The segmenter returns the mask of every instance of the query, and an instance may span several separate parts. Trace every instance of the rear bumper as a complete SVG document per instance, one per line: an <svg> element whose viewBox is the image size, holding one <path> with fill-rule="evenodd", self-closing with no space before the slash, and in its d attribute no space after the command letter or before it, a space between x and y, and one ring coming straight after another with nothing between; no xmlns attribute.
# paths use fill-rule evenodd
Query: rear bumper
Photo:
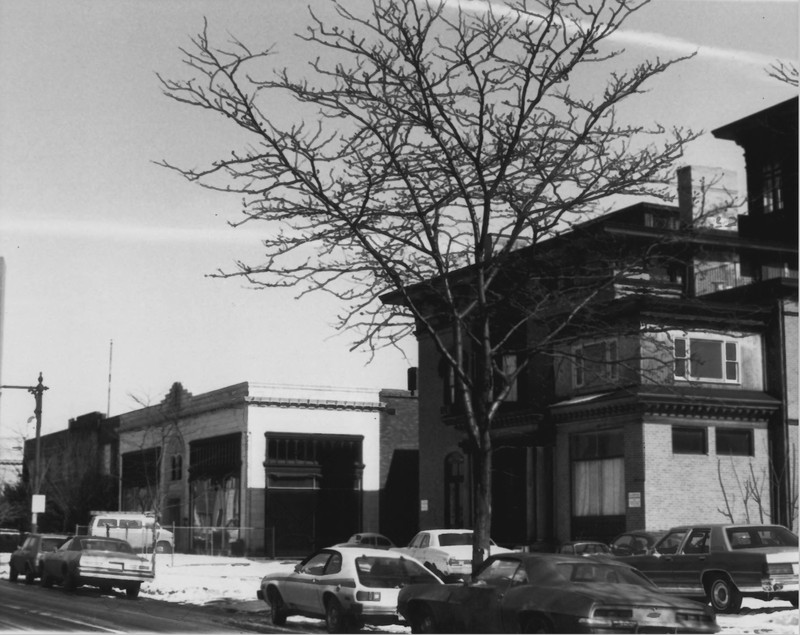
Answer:
<svg viewBox="0 0 800 635"><path fill-rule="evenodd" d="M108 570L96 568L80 568L77 573L81 580L88 584L95 582L99 583L105 581L134 582L146 582L154 579L154 574L145 572Z"/></svg>

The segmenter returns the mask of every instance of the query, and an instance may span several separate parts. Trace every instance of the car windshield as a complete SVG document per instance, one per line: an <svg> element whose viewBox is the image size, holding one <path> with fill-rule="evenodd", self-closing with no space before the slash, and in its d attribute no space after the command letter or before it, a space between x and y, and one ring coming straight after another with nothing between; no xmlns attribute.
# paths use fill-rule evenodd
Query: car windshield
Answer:
<svg viewBox="0 0 800 635"><path fill-rule="evenodd" d="M132 548L127 543L108 540L96 539L86 539L82 541L82 546L83 550L105 551L124 553L133 553Z"/></svg>
<svg viewBox="0 0 800 635"><path fill-rule="evenodd" d="M364 586L374 588L396 588L411 584L433 583L437 580L433 574L418 563L402 557L398 558L367 556L359 556L355 561L359 581Z"/></svg>
<svg viewBox="0 0 800 635"><path fill-rule="evenodd" d="M625 584L650 587L652 583L644 576L637 571L630 568L601 563L558 563L556 567L559 577L565 581L577 583Z"/></svg>
<svg viewBox="0 0 800 635"><path fill-rule="evenodd" d="M460 533L445 533L439 535L439 542L440 546L447 546L472 545L472 532L462 532Z"/></svg>
<svg viewBox="0 0 800 635"><path fill-rule="evenodd" d="M778 526L748 526L727 528L726 532L732 549L740 549L764 547L798 547L798 536L784 527Z"/></svg>

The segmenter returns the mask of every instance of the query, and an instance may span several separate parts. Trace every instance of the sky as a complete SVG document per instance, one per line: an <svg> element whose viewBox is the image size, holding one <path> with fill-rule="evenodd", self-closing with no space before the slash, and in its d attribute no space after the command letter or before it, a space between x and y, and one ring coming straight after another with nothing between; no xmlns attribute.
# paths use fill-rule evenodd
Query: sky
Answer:
<svg viewBox="0 0 800 635"><path fill-rule="evenodd" d="M93 410L115 415L161 400L175 381L194 395L244 381L345 387L406 388L406 369L416 363L416 343L407 341L402 353L392 349L375 354L350 351L353 335L332 329L338 306L333 298L317 296L296 300L291 290L253 290L240 281L208 278L217 269L231 270L235 260L259 261L259 229L231 229L226 223L240 219L240 199L199 188L155 163L163 159L186 167L200 166L230 150L242 138L206 113L176 103L163 95L156 75L184 77L180 51L208 20L212 42L234 36L254 48L274 45L276 63L298 69L315 54L293 36L309 22L300 0L68 0L3 0L0 7L0 251L6 267L0 384L34 385L41 371L44 381L42 433L65 429L70 419ZM631 19L614 42L632 52L665 57L696 51L698 55L661 76L637 103L635 118L708 131L688 149L684 163L724 167L745 174L741 150L732 143L714 139L709 131L794 96L795 90L768 77L763 68L779 59L796 63L798 55L798 3L794 0L655 0ZM33 397L24 391L6 389L0 397L0 453L22 437L33 437ZM328 1L311 0L323 17L330 11ZM472 11L486 6L480 0L461 0Z"/></svg>

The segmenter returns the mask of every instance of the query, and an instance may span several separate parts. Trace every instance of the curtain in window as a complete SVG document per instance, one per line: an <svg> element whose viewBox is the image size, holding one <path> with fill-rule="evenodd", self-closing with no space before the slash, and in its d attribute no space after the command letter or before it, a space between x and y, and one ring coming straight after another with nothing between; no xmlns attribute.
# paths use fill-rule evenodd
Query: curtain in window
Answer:
<svg viewBox="0 0 800 635"><path fill-rule="evenodd" d="M573 515L578 516L600 516L625 514L624 458L619 457L608 459L577 461L573 462L572 467L573 499Z"/></svg>

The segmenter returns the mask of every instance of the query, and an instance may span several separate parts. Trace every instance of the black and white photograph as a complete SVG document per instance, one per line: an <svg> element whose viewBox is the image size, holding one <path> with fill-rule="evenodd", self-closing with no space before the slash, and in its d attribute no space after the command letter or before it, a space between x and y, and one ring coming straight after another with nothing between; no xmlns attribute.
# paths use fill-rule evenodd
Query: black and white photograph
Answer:
<svg viewBox="0 0 800 635"><path fill-rule="evenodd" d="M3 0L0 17L0 633L760 633L795 635L800 627L798 447L798 90L800 2L792 0Z"/></svg>

